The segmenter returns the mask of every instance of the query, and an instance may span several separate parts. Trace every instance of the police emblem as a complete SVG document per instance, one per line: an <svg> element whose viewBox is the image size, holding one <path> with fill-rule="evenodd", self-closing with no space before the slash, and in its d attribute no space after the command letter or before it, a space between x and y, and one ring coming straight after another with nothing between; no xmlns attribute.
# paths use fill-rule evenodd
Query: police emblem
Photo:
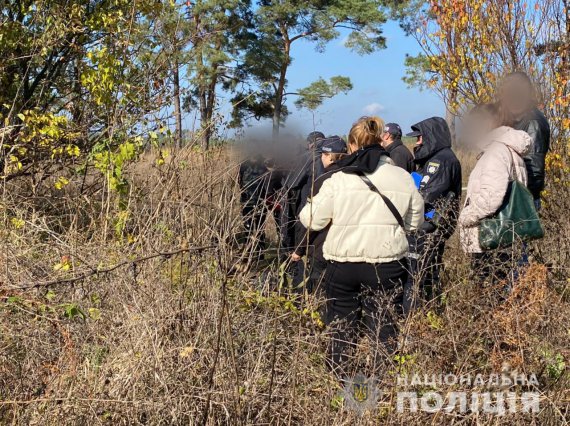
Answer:
<svg viewBox="0 0 570 426"><path fill-rule="evenodd" d="M361 403L367 400L369 396L369 386L368 382L357 382L359 381L352 383L352 391L354 399L360 403Z"/></svg>
<svg viewBox="0 0 570 426"><path fill-rule="evenodd" d="M359 415L363 414L367 411L373 410L381 395L381 393L378 388L377 380L373 377L366 377L360 373L359 373L350 379L347 379L342 393L346 404L346 407L354 411Z"/></svg>
<svg viewBox="0 0 570 426"><path fill-rule="evenodd" d="M434 174L438 171L440 164L435 162L429 162L428 164L427 171L428 173L433 175Z"/></svg>

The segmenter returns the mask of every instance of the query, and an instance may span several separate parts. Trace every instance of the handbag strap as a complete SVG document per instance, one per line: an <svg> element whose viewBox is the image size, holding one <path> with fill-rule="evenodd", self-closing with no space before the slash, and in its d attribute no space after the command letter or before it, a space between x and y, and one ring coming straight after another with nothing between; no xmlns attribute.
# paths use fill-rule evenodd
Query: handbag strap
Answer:
<svg viewBox="0 0 570 426"><path fill-rule="evenodd" d="M507 148L509 152L511 160L511 168L509 177L511 182L518 181L519 179L516 171L515 156L514 158L515 151L511 149L511 148L507 146Z"/></svg>
<svg viewBox="0 0 570 426"><path fill-rule="evenodd" d="M369 188L371 190L379 195L383 200L388 208L394 216L401 227L405 232L405 224L403 219L401 215L389 198L382 194L379 190L365 174L360 171L355 172Z"/></svg>

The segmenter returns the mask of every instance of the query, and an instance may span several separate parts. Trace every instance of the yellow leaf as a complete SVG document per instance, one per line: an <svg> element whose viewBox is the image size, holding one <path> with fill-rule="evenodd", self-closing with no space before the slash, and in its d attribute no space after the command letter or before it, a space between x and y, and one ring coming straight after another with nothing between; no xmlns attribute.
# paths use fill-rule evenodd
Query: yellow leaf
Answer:
<svg viewBox="0 0 570 426"><path fill-rule="evenodd" d="M183 358L189 357L193 352L194 351L194 347L190 346L187 346L182 349L179 354L180 357Z"/></svg>
<svg viewBox="0 0 570 426"><path fill-rule="evenodd" d="M54 265L53 269L56 271L68 271L70 270L72 265L71 262L71 258L68 256L63 256L62 255L61 262Z"/></svg>
<svg viewBox="0 0 570 426"><path fill-rule="evenodd" d="M64 187L69 184L69 180L64 177L59 177L57 181L56 181L54 185L56 189L60 190Z"/></svg>
<svg viewBox="0 0 570 426"><path fill-rule="evenodd" d="M16 229L20 229L24 227L25 223L24 219L16 218L15 217L11 219L11 223Z"/></svg>
<svg viewBox="0 0 570 426"><path fill-rule="evenodd" d="M101 313L99 309L97 308L89 308L88 311L90 318L94 319L92 320L96 320L100 319L101 315Z"/></svg>
<svg viewBox="0 0 570 426"><path fill-rule="evenodd" d="M75 145L67 145L66 148L66 152L69 156L74 157L78 157L80 154L80 148Z"/></svg>

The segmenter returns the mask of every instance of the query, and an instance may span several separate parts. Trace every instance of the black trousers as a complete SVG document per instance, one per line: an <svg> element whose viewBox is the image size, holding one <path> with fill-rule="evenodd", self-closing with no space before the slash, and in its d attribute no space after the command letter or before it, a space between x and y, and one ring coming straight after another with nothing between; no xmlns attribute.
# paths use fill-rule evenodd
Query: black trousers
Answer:
<svg viewBox="0 0 570 426"><path fill-rule="evenodd" d="M319 294L325 295L324 287L325 288L324 276L327 265L326 261L313 258L306 265L302 259L297 262L291 262L289 269L289 273L291 277L291 289L294 294L302 294L304 289L310 294L320 293Z"/></svg>
<svg viewBox="0 0 570 426"><path fill-rule="evenodd" d="M263 253L267 246L264 226L267 218L267 208L261 204L255 205L247 204L242 206L242 214L244 226L245 227L248 249L253 256L255 260L263 259Z"/></svg>
<svg viewBox="0 0 570 426"><path fill-rule="evenodd" d="M373 352L373 368L379 364L382 354L380 349L390 351L395 348L395 339L397 335L396 323L401 311L403 285L407 278L407 264L405 260L379 264L329 262L326 269L325 282L328 302L325 320L332 333L329 350L329 361L331 369L342 378L350 373L349 358L355 347L359 334L363 333L368 336Z"/></svg>
<svg viewBox="0 0 570 426"><path fill-rule="evenodd" d="M303 259L296 262L291 262L289 269L289 273L291 276L291 289L292 293L297 294L302 294L304 289L303 282L308 282L309 277Z"/></svg>
<svg viewBox="0 0 570 426"><path fill-rule="evenodd" d="M313 258L311 261L310 269L310 273L309 280L307 286L307 291L312 294L318 294L326 295L325 288L325 274L327 266L327 262L321 259Z"/></svg>
<svg viewBox="0 0 570 426"><path fill-rule="evenodd" d="M404 315L408 315L415 310L420 299L430 301L438 297L441 293L440 275L443 263L443 256L445 248L445 239L438 233L427 234L419 232L408 237L410 250L409 257L410 273L404 287L404 299L403 303Z"/></svg>

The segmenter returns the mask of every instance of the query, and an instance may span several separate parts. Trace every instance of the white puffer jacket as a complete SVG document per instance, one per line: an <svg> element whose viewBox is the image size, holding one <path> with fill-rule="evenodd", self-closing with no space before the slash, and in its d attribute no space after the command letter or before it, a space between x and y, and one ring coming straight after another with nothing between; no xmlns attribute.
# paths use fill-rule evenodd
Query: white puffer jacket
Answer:
<svg viewBox="0 0 570 426"><path fill-rule="evenodd" d="M337 172L324 182L318 193L310 200L300 213L300 219L304 226L317 232L331 224L323 248L324 258L332 261L347 262L385 263L403 258L408 252L408 242L404 231L381 197L370 189L358 175L341 172ZM415 186L413 178L404 170L394 165L388 156L382 156L375 171L367 176L382 193L392 201L404 220L407 230L414 230L422 224L424 219L424 201Z"/></svg>
<svg viewBox="0 0 570 426"><path fill-rule="evenodd" d="M511 175L526 185L527 181L527 172L523 158L527 154L532 150L533 142L529 135L523 131L515 130L509 127L499 127L491 132L480 142L479 147L483 152L470 175L467 189L465 205L460 214L459 221L460 238L462 249L467 253L479 253L483 251L480 247L478 237L480 221L485 218L494 214L500 207L506 194Z"/></svg>

